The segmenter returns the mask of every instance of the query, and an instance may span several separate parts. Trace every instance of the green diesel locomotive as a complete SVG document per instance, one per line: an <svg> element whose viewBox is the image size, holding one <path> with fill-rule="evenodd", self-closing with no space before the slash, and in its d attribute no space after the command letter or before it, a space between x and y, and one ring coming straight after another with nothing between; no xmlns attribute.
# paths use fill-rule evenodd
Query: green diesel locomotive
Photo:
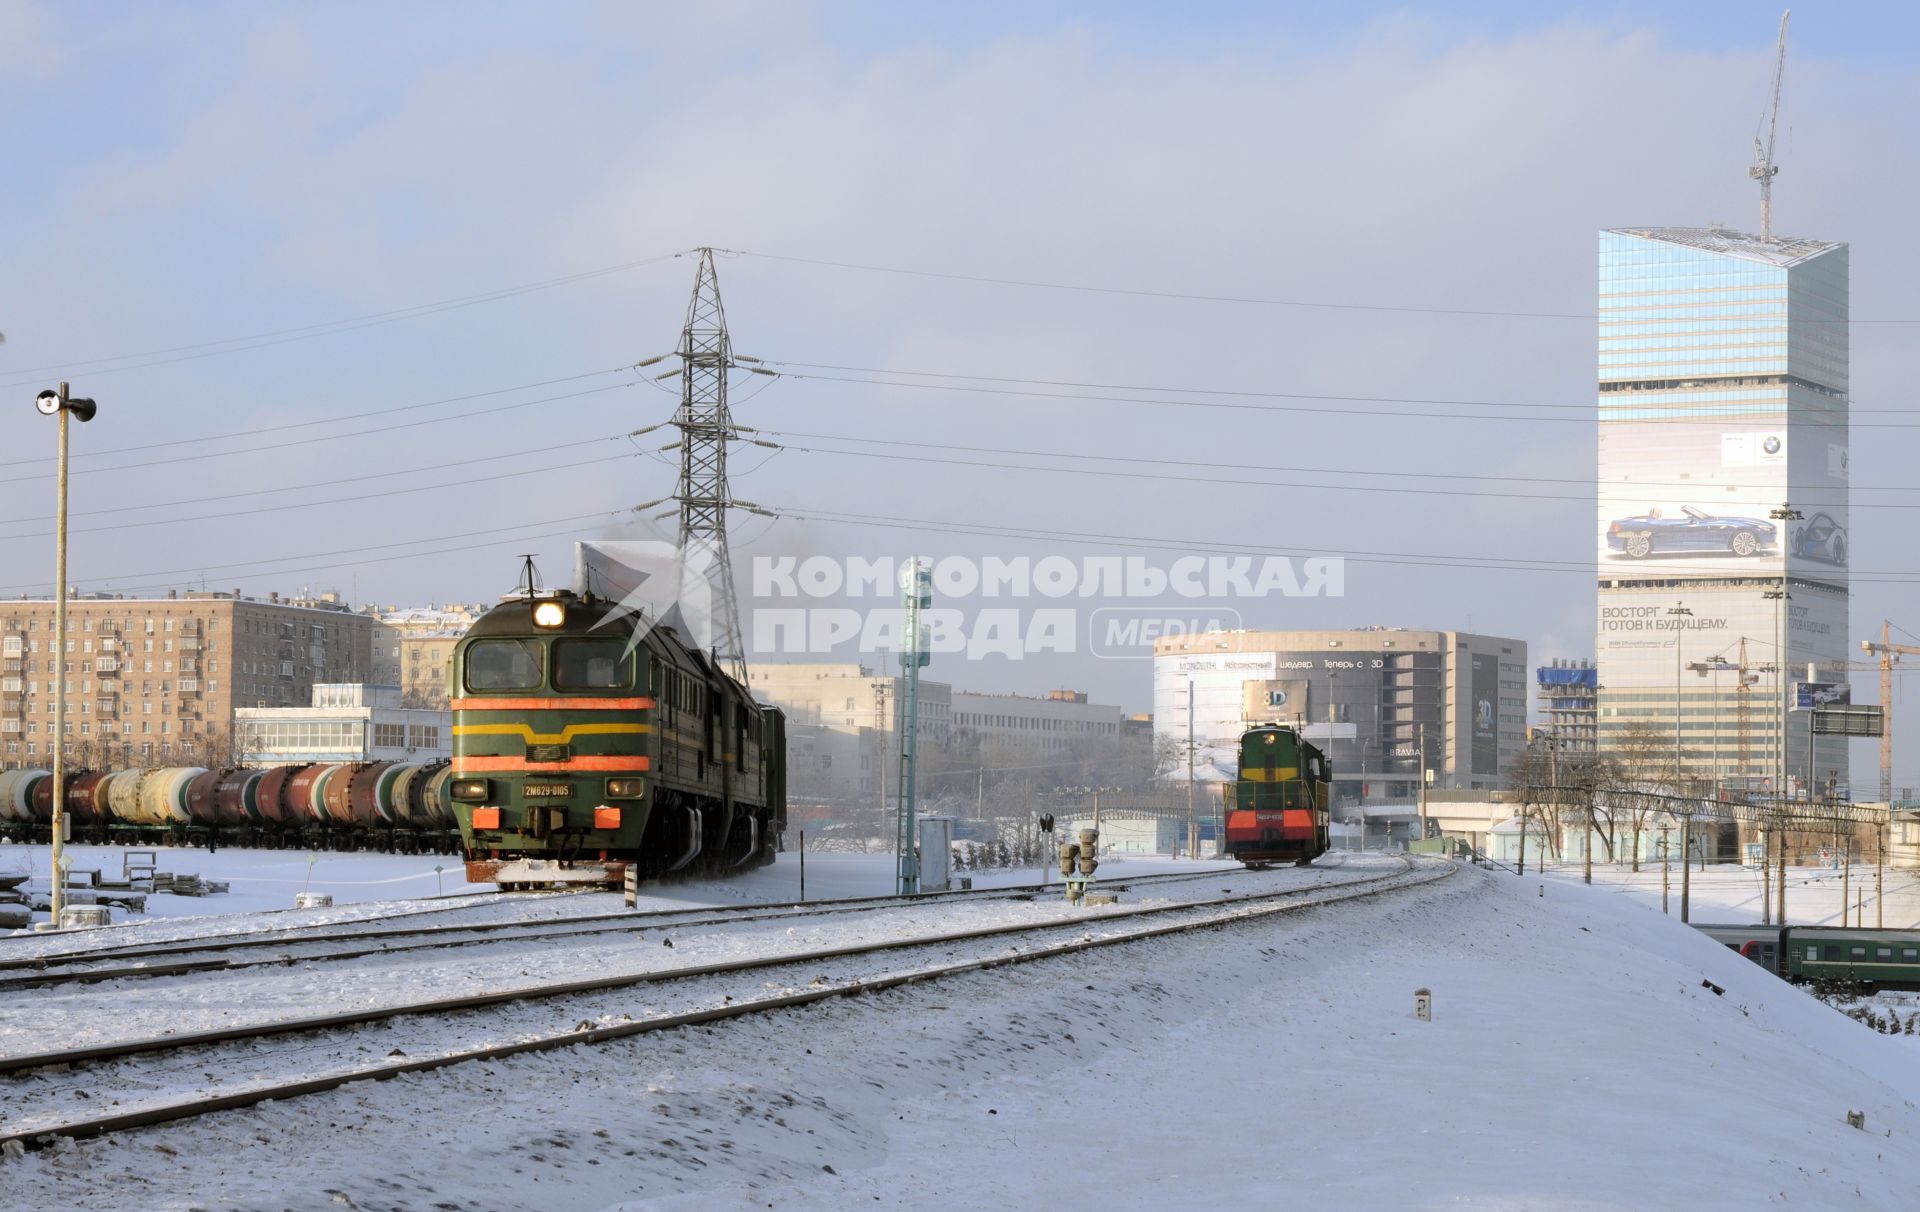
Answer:
<svg viewBox="0 0 1920 1212"><path fill-rule="evenodd" d="M643 880L675 872L714 874L773 862L786 822L784 714L755 703L748 691L667 626L649 624L611 600L559 590L530 590L509 597L477 620L454 650L453 765L446 791L460 830L470 882L495 882L508 889L556 885L619 885L632 867Z"/></svg>
<svg viewBox="0 0 1920 1212"><path fill-rule="evenodd" d="M1246 731L1240 741L1238 779L1232 790L1225 818L1225 849L1227 856L1253 867L1284 860L1304 866L1328 850L1330 829L1329 809L1332 771L1324 753L1291 727L1263 726Z"/></svg>

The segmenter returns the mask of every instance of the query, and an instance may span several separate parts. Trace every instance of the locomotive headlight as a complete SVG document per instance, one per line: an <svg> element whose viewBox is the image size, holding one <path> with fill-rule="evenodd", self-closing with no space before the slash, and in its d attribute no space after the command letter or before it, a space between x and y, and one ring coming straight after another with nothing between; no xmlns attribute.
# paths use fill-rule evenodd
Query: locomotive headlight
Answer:
<svg viewBox="0 0 1920 1212"><path fill-rule="evenodd" d="M541 628L558 628L564 625L566 618L566 607L562 602L549 600L540 602L534 607L532 618L534 625Z"/></svg>
<svg viewBox="0 0 1920 1212"><path fill-rule="evenodd" d="M489 798L490 784L487 779L456 779L451 782L449 790L452 799L462 801L482 801Z"/></svg>
<svg viewBox="0 0 1920 1212"><path fill-rule="evenodd" d="M607 794L609 799L640 799L644 793L644 779L616 778L607 781Z"/></svg>

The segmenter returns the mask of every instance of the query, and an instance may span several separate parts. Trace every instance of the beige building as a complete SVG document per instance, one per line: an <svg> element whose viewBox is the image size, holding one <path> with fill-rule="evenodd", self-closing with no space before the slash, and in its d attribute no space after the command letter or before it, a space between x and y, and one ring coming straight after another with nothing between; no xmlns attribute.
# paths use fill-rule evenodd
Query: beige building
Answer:
<svg viewBox="0 0 1920 1212"><path fill-rule="evenodd" d="M1086 693L1061 689L1040 697L953 692L952 699L953 727L957 736L977 738L985 751L1038 755L1066 753L1089 742L1115 742L1122 738L1124 719L1120 707L1089 703Z"/></svg>
<svg viewBox="0 0 1920 1212"><path fill-rule="evenodd" d="M789 795L796 800L834 799L883 804L893 795L898 769L899 704L905 681L897 675L877 675L854 663L755 664L749 668L749 683L757 698L781 708L788 717ZM920 679L916 729L923 758L952 740L952 691L949 683Z"/></svg>
<svg viewBox="0 0 1920 1212"><path fill-rule="evenodd" d="M371 613L371 663L369 679L374 684L400 687L403 701L410 706L445 708L449 703L449 680L454 646L486 608L481 605L456 604L451 606L385 610Z"/></svg>
<svg viewBox="0 0 1920 1212"><path fill-rule="evenodd" d="M749 671L750 686L757 696L783 709L791 724L812 724L847 733L870 728L891 739L898 731L899 696L904 692L904 679L896 674L871 674L864 666L848 663L753 664ZM952 735L954 693L949 683L920 679L917 717L919 742L945 747Z"/></svg>
<svg viewBox="0 0 1920 1212"><path fill-rule="evenodd" d="M364 682L369 662L372 623L330 594L311 599L249 598L227 593L192 593L160 599L81 597L69 601L67 650L62 661L54 651L54 601L40 600L0 601L0 768L45 765L52 757L54 698L63 677L66 691L68 755L77 765L148 764L163 761L210 765L231 759L236 707L283 707L310 703L315 683Z"/></svg>

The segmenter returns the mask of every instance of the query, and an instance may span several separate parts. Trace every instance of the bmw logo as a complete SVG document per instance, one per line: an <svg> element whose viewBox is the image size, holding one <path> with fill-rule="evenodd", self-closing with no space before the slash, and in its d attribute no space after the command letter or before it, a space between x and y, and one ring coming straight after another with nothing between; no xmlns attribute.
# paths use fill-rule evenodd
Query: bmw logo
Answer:
<svg viewBox="0 0 1920 1212"><path fill-rule="evenodd" d="M1782 448L1782 441L1778 435L1767 435L1763 441L1763 450L1769 455L1778 454Z"/></svg>

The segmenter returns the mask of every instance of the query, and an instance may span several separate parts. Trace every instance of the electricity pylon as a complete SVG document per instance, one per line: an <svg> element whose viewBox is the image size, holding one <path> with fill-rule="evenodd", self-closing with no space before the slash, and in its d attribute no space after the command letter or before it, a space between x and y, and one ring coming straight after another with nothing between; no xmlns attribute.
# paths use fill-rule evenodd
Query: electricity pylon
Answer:
<svg viewBox="0 0 1920 1212"><path fill-rule="evenodd" d="M681 360L681 402L673 423L681 432L679 476L675 496L679 504L679 547L683 570L699 570L704 563L713 573L713 654L717 663L745 686L748 674L726 526L726 510L738 504L731 499L727 476L727 445L739 436L728 408L728 379L739 362L732 353L711 248L699 248L698 270L678 353Z"/></svg>

